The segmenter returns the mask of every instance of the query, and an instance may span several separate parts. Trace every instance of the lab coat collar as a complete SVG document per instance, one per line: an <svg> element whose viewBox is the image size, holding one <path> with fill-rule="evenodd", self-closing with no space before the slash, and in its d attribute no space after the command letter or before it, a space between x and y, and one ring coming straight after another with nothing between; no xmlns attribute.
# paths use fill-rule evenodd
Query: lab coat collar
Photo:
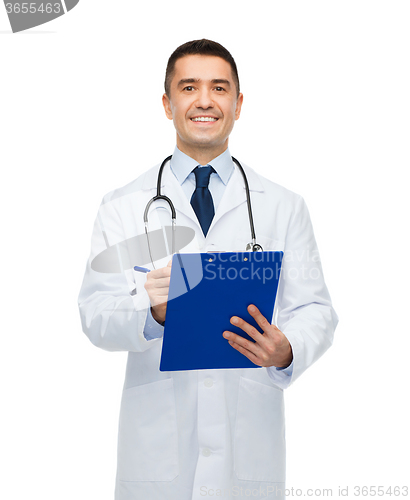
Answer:
<svg viewBox="0 0 410 500"><path fill-rule="evenodd" d="M264 188L262 183L257 173L253 170L247 166L241 163L245 171L248 181L250 191L264 192ZM159 164L149 170L145 173L142 185L142 190L148 190L153 189L157 187L157 180L160 164ZM165 172L170 169L169 161L164 167L163 175L162 177L161 188L165 186ZM238 167L234 163L235 172L237 172L242 179L242 175L239 171ZM230 177L231 181L234 174ZM222 182L224 180L221 175Z"/></svg>
<svg viewBox="0 0 410 500"><path fill-rule="evenodd" d="M208 232L210 234L213 228L224 215L241 204L246 202L246 191L242 174L237 166L235 164L235 170L230 179L220 202L218 206ZM247 178L250 191L263 192L264 188L261 181L255 172L244 165L242 165Z"/></svg>
<svg viewBox="0 0 410 500"><path fill-rule="evenodd" d="M180 151L176 145L170 164L170 168L180 184L181 185L195 168L198 166L198 162L181 151ZM224 184L226 186L234 170L234 167L229 150L228 148L223 153L208 163L208 164L212 166Z"/></svg>
<svg viewBox="0 0 410 500"><path fill-rule="evenodd" d="M246 193L243 176L236 165L234 165L234 171L231 175L210 227L208 231L207 236L212 232L212 229L225 214L239 205L246 202ZM169 161L164 167L161 185L161 193L169 197L173 203L177 212L181 212L188 217L198 226L198 230L202 231L195 213L178 180L172 172ZM251 192L264 192L264 187L258 175L251 169L245 165L242 165L245 171L247 177L249 188ZM157 183L157 178L160 165L158 165L146 173L143 182L143 189L148 190L156 189ZM153 192L152 197L157 193Z"/></svg>

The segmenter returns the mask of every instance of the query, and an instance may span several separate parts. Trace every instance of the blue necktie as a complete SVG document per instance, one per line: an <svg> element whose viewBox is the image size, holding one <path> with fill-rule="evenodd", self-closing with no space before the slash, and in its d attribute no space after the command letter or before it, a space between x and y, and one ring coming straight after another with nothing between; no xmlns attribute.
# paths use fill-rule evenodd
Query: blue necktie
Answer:
<svg viewBox="0 0 410 500"><path fill-rule="evenodd" d="M206 236L214 215L214 206L211 194L208 187L211 173L216 171L209 165L202 167L197 167L193 170L196 180L196 188L191 198L191 204L201 226L204 235Z"/></svg>

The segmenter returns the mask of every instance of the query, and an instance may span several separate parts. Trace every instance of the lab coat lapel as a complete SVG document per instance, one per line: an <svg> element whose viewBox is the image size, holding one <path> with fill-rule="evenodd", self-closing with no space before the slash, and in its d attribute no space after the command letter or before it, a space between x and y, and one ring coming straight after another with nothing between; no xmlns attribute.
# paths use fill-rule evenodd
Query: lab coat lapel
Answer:
<svg viewBox="0 0 410 500"><path fill-rule="evenodd" d="M198 253L203 246L205 239L195 213L181 186L171 170L168 163L164 168L162 177L161 188L161 194L167 196L173 204L176 211L176 220L177 228L183 226L193 229L195 233L194 239L179 251L186 253ZM145 187L156 188L158 168L151 174L149 179L146 179ZM156 204L162 205L169 211L168 205L163 201L159 200ZM156 194L154 190L152 196Z"/></svg>
<svg viewBox="0 0 410 500"><path fill-rule="evenodd" d="M215 226L222 217L231 210L235 208L239 205L246 201L246 192L244 186L243 179L241 174L236 167L226 187L211 224L209 231L211 231L213 226Z"/></svg>
<svg viewBox="0 0 410 500"><path fill-rule="evenodd" d="M177 212L177 218L178 216L178 212L182 213L190 219L200 228L198 220L190 202L184 192L181 186L169 167L163 173L163 183L162 188L165 195L169 197L172 201Z"/></svg>
<svg viewBox="0 0 410 500"><path fill-rule="evenodd" d="M200 227L194 211L181 186L176 178L171 171L169 161L164 167L161 185L161 194L167 196L172 202L177 212L177 225L178 223L178 212L182 213L192 220L199 227ZM152 169L146 173L143 183L143 190L156 190L159 166ZM155 196L155 191L152 191L152 196Z"/></svg>
<svg viewBox="0 0 410 500"><path fill-rule="evenodd" d="M170 169L168 162L164 167L161 185L161 194L169 198L174 206L176 213L176 222L177 230L183 226L193 229L195 233L194 239L179 251L184 252L191 252L195 253L199 251L203 243L203 235L195 214L182 188ZM149 215L149 227L150 231L161 228L164 224L169 226L170 222L170 206L163 200L159 200L152 203ZM159 165L146 172L143 182L142 188L147 194L147 201L156 195L158 173L159 169ZM169 215L161 219L161 215L166 213ZM160 206L164 207L164 211L157 210ZM187 217L181 217L182 214ZM168 263L165 262L164 266Z"/></svg>
<svg viewBox="0 0 410 500"><path fill-rule="evenodd" d="M189 218L198 235L198 231L202 236L202 230L195 213L180 184L173 174L168 163L164 167L161 186L161 192L171 199L177 212L177 225L178 223L178 212L182 213ZM208 234L212 231L212 229L223 217L226 214L246 201L246 193L243 176L236 165L235 169L227 185L212 222ZM264 192L263 185L259 177L253 170L242 164L246 174L250 191L252 197L252 192ZM156 189L159 166L150 170L146 175L144 182L144 189Z"/></svg>
<svg viewBox="0 0 410 500"><path fill-rule="evenodd" d="M226 188L218 207L211 225L209 231L211 231L213 227L221 221L226 214L240 205L246 202L246 191L243 177L238 167L235 167L235 170L227 184ZM262 183L257 174L251 169L243 165L252 197L252 192L263 192L264 190Z"/></svg>

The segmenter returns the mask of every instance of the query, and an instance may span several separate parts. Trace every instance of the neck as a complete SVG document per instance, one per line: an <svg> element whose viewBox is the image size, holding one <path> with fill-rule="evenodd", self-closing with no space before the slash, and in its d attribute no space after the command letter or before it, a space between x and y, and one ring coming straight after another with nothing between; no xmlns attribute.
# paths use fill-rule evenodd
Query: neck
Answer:
<svg viewBox="0 0 410 500"><path fill-rule="evenodd" d="M201 165L206 165L214 159L223 153L227 149L228 145L228 141L224 144L213 148L208 146L203 148L197 147L193 148L186 145L182 143L178 140L179 138L177 136L177 146L179 150L188 156L192 158Z"/></svg>

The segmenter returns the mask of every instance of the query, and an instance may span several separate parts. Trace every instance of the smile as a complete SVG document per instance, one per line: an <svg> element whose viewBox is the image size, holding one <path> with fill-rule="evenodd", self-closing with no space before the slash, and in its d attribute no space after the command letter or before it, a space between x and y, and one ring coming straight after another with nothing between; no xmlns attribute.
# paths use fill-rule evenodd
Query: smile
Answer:
<svg viewBox="0 0 410 500"><path fill-rule="evenodd" d="M192 121L197 122L214 122L218 120L218 118L210 117L194 117L196 118L191 118Z"/></svg>

